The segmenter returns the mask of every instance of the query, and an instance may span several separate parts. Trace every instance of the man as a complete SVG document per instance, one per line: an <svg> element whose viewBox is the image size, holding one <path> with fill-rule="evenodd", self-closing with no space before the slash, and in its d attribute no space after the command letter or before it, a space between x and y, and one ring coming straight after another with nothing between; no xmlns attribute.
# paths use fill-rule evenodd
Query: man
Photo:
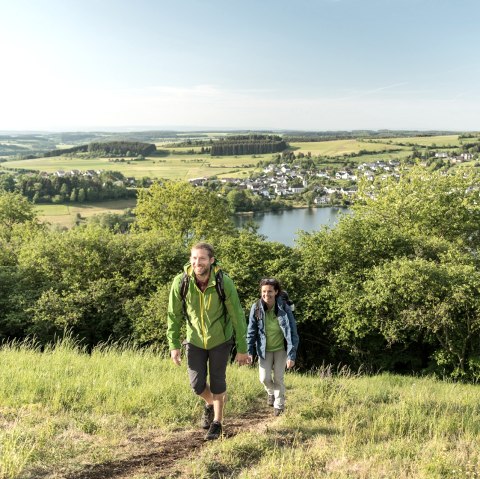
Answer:
<svg viewBox="0 0 480 479"><path fill-rule="evenodd" d="M202 427L209 430L204 439L211 440L219 438L222 434L223 413L226 395L226 369L231 349L234 343L233 336L234 332L237 351L235 360L241 365L248 363L249 359L247 352L246 336L247 324L233 281L226 275L218 276L219 268L215 261L213 247L207 243L198 243L191 250L190 262L185 265L185 272L176 276L172 284L169 300L167 335L172 361L179 366L181 362L180 327L186 321L187 336L185 343L189 378L192 390L206 402L202 418ZM223 282L223 288L220 292L217 283ZM221 293L225 296L222 302ZM207 383L207 373L210 379Z"/></svg>

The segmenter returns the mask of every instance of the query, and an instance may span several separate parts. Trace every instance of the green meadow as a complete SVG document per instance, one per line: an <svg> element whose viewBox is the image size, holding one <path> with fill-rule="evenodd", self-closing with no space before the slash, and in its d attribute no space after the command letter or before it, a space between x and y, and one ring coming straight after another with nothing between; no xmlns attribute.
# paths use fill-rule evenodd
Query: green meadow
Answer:
<svg viewBox="0 0 480 479"><path fill-rule="evenodd" d="M233 176L247 177L255 170L260 157L254 158L250 155L231 157L211 157L207 155L190 155L178 153L173 153L164 157L148 157L144 160L139 161L129 158L117 158L124 161L113 162L106 158L90 158L78 155L74 157L64 156L15 161L11 161L0 164L0 167L38 170L52 173L59 170L68 171L74 169L82 171L89 170L100 170L118 171L128 177L142 178L147 177L151 178L180 179L186 180L206 176Z"/></svg>
<svg viewBox="0 0 480 479"><path fill-rule="evenodd" d="M409 145L426 146L430 146L434 145L438 147L456 147L460 146L460 142L457 135L442 135L438 136L422 136L414 137L394 138L383 140L373 140L376 142L388 142L388 144L396 145L405 144Z"/></svg>
<svg viewBox="0 0 480 479"><path fill-rule="evenodd" d="M45 204L37 205L35 209L40 220L50 224L68 228L72 227L79 216L86 219L99 214L109 213L120 214L124 213L126 209L135 207L136 203L136 199L126 199L87 203L57 204Z"/></svg>
<svg viewBox="0 0 480 479"><path fill-rule="evenodd" d="M178 368L166 357L152 350L137 350L132 347L99 347L90 354L66 341L42 352L27 344L4 345L0 351L0 478L128 477L134 479L156 478L163 469L156 469L152 455L168 470L175 469L176 478L263 478L407 479L453 479L480 476L480 390L478 386L441 381L432 378L406 377L387 374L368 376L343 370L332 371L327 367L304 374L290 372L286 374L287 402L285 414L277 419L264 404L265 394L258 380L256 367L228 366L229 399L226 406L225 438L212 443L200 443L194 448L188 446L195 434L199 435L198 421L202 408L201 403L189 389L185 364ZM107 473L114 464L131 465L127 475ZM173 438L177 441L171 463L167 463ZM227 432L240 422L241 426L233 436ZM96 467L105 475L87 474Z"/></svg>
<svg viewBox="0 0 480 479"><path fill-rule="evenodd" d="M293 142L289 144L296 152L301 152L306 154L310 152L313 156L341 156L351 154L355 154L363 150L370 152L378 152L386 150L397 150L402 148L396 145L392 145L385 142L376 141L374 142L367 142L355 139L344 139L340 140L336 140L317 142ZM407 147L403 147L407 150L411 150Z"/></svg>

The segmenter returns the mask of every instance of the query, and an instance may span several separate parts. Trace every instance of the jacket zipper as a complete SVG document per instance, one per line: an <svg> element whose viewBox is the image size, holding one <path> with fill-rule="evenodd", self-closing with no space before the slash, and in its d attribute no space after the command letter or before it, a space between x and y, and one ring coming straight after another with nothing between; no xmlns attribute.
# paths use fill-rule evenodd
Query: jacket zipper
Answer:
<svg viewBox="0 0 480 479"><path fill-rule="evenodd" d="M199 290L200 294L200 317L202 332L202 337L205 350L206 348L207 350L207 344L205 326L204 317L205 299L204 294L203 292Z"/></svg>

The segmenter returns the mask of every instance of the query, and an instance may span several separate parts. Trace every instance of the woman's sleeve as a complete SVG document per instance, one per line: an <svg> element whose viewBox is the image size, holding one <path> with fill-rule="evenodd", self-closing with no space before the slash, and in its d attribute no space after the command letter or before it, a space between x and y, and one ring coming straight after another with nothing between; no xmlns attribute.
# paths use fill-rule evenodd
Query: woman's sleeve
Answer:
<svg viewBox="0 0 480 479"><path fill-rule="evenodd" d="M256 303L254 303L251 308L249 318L247 334L247 342L248 354L253 356L255 354L258 329L257 319L255 317L255 307Z"/></svg>

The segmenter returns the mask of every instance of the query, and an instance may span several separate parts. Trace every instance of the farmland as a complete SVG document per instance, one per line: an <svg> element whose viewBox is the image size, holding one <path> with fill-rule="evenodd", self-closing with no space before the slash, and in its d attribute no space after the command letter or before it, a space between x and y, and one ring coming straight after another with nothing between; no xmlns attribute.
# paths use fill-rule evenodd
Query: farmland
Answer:
<svg viewBox="0 0 480 479"><path fill-rule="evenodd" d="M136 203L136 199L123 199L121 200L115 200L99 202L85 203L81 204L77 203L67 204L43 204L36 207L36 210L41 221L62 227L71 228L77 219L87 219L99 214L109 213L120 214L129 208L134 208Z"/></svg>
<svg viewBox="0 0 480 479"><path fill-rule="evenodd" d="M38 141L34 142L29 138L18 137L11 140L2 140L2 146L19 148L36 154L36 158L20 159L8 155L3 157L4 162L0 164L0 171L17 170L31 170L51 173L74 170L84 171L91 170L118 171L128 178L143 179L148 178L152 179L187 180L197 178L226 178L230 177L245 179L262 172L262 167L277 158L278 154L271 153L252 155L222 156L212 156L204 151L201 145L229 135L225 133L212 133L188 136L186 133L177 135L176 140L158 139L154 140L157 150L155 154L140 158L122 156L108 157L83 152L62 154L58 156L43 157ZM458 135L437 135L433 136L394 136L387 138L346 138L324 141L293 141L289 143L289 150L297 157L305 156L315 158L316 169L328 170L349 168L353 171L359 164L377 162L400 161L412 156L412 150L423 151L430 149L452 151L461 146L464 140L460 140ZM121 213L127 208L135 207L135 199L95 203L76 203L38 206L38 212L42 220L64 227L70 227L80 218L87 218L100 213ZM60 142L46 136L42 147L51 150L61 150L77 146L79 142ZM81 138L77 141L85 143L89 139Z"/></svg>
<svg viewBox="0 0 480 479"><path fill-rule="evenodd" d="M184 155L175 153L165 158L148 157L144 160L138 161L125 158L118 158L125 161L112 162L107 158L88 158L63 156L15 161L1 164L9 168L28 169L48 172L52 173L59 170L67 171L74 169L83 171L88 170L107 170L118 171L126 176L138 178L148 177L154 179L158 178L173 179L187 179L205 176L246 176L255 169L256 161L249 156L241 157L222 157L214 158L204 155Z"/></svg>
<svg viewBox="0 0 480 479"><path fill-rule="evenodd" d="M0 164L0 168L28 169L53 173L59 170L111 170L118 171L126 176L138 178L148 177L154 179L181 179L185 180L201 177L246 177L259 170L257 166L259 161L268 162L274 155L270 154L260 155L248 155L212 157L206 154L201 154L199 147L172 147L162 142L156 142L157 148L165 152L161 155L148 157L140 161L130 158L116 158L117 162L103 157L92 158L82 154L22 160L13 160ZM411 137L376 140L346 139L327 141L305 142L292 142L289 147L296 153L310 154L314 156L336 158L340 160L345 156L355 156L355 162L398 159L411 155L412 145L423 147L434 145L440 148L460 146L457 134L447 136ZM16 139L16 144L22 143Z"/></svg>

